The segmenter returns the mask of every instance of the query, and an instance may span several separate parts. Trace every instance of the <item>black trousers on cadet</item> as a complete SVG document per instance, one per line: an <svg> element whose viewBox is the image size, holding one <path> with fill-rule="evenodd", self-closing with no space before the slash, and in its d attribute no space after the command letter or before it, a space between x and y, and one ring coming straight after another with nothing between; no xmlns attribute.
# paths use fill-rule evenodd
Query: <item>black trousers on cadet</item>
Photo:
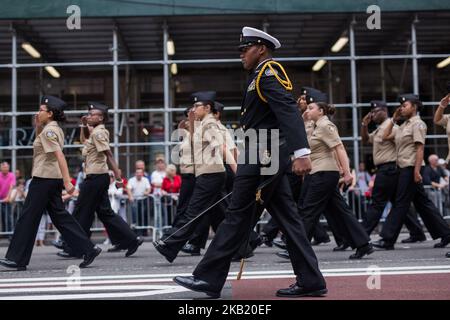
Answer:
<svg viewBox="0 0 450 320"><path fill-rule="evenodd" d="M363 227L358 221L348 205L342 196L338 188L339 172L335 171L322 171L310 175L310 179L303 202L301 209L307 235L311 240L314 230L314 228L318 221L322 212L326 213L326 217L328 216L333 217L344 240L347 243L353 248L359 248L369 243L370 239Z"/></svg>
<svg viewBox="0 0 450 320"><path fill-rule="evenodd" d="M369 236L377 226L388 201L389 201L394 205L398 181L398 170L395 162L387 163L377 166L377 171L372 192L372 202L367 211L364 226ZM404 222L412 238L424 238L425 236L421 225L416 216L409 209Z"/></svg>
<svg viewBox="0 0 450 320"><path fill-rule="evenodd" d="M182 225L188 222L185 216L185 212L188 207L191 198L194 191L195 186L196 178L194 174L182 174L181 177L182 182L179 194L176 215L172 224L172 228L165 230L163 238L165 237L174 231L173 226Z"/></svg>
<svg viewBox="0 0 450 320"><path fill-rule="evenodd" d="M292 171L288 169L286 174L288 178L289 183L293 196L294 201L296 202L299 208L302 202L304 193L302 188L307 188L307 175L304 180L301 176L295 175ZM264 226L262 230L269 240L273 240L277 236L280 229L272 217ZM323 226L319 222L315 227L313 238L317 241L325 241L325 242L330 240L327 232ZM336 242L340 239L336 238Z"/></svg>
<svg viewBox="0 0 450 320"><path fill-rule="evenodd" d="M201 248L205 248L209 236L210 226L213 230L216 233L218 225L222 222L224 218L224 214L229 204L230 196L220 203L209 212L205 214L195 231L192 237L188 243ZM220 199L232 191L234 180L235 175L229 165L225 165L226 171L226 181L223 189L218 199Z"/></svg>
<svg viewBox="0 0 450 320"><path fill-rule="evenodd" d="M67 243L71 246L76 254L81 256L92 251L94 246L90 241L86 234L73 216L66 211L61 196L63 185L62 179L50 179L33 177L29 187L29 190L23 207L23 211L18 220L10 245L6 254L6 258L17 263L20 266L27 266L30 260L42 214L47 210L52 222L62 235Z"/></svg>
<svg viewBox="0 0 450 320"><path fill-rule="evenodd" d="M106 172L105 174L89 174L86 178L80 185L80 192L75 205L73 216L80 224L86 234L90 235L90 229L95 218L95 212L104 226L113 245L117 245L122 249L128 248L137 237L128 224L117 214L112 209L108 194L110 178ZM71 247L69 245L64 250L68 252L72 252Z"/></svg>
<svg viewBox="0 0 450 320"><path fill-rule="evenodd" d="M238 175L235 179L230 204L225 214L225 219L219 226L215 236L203 258L192 274L197 278L208 282L215 290L220 291L223 287L228 274L232 258L242 245L242 240L247 238L253 222L256 202L255 197L256 191L262 179L267 179L271 176L247 175ZM282 173L262 190L262 196L265 206L285 234L292 265L298 281L307 289L325 288L325 281L319 269L316 256L305 233L304 228L291 192L287 177ZM265 194L270 193L270 198Z"/></svg>
<svg viewBox="0 0 450 320"><path fill-rule="evenodd" d="M225 171L218 173L202 174L196 178L195 187L187 208L184 213L184 217L178 221L177 225L173 226L173 231L172 235L169 239L164 238L165 247L172 258L176 257L181 249L190 239L201 221L201 218L197 219L185 227L186 223L191 221L206 209L218 200L218 194L223 189L226 177ZM204 214L208 214L212 212L207 212Z"/></svg>
<svg viewBox="0 0 450 320"><path fill-rule="evenodd" d="M425 191L422 183L416 183L414 180L414 167L408 167L399 169L398 176L398 183L395 201L392 209L387 217L386 221L380 234L384 241L391 244L395 243L397 239L410 207L412 201L417 211L433 239L450 236L450 228L447 223L439 213L437 209L427 195Z"/></svg>

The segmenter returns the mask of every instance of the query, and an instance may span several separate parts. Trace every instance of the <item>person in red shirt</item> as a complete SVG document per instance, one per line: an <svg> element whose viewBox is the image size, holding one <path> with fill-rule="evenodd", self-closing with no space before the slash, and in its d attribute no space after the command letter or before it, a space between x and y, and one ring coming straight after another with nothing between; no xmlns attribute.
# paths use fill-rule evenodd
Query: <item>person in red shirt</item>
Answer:
<svg viewBox="0 0 450 320"><path fill-rule="evenodd" d="M163 180L162 186L163 194L164 195L168 194L179 193L181 186L181 176L177 175L176 166L171 164L167 166L166 172L166 176Z"/></svg>

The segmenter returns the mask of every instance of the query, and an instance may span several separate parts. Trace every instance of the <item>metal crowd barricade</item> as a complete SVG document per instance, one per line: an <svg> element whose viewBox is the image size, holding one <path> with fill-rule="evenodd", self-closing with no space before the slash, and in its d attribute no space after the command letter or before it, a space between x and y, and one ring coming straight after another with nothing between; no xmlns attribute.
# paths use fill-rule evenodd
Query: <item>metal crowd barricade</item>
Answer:
<svg viewBox="0 0 450 320"><path fill-rule="evenodd" d="M10 236L13 234L15 226L20 215L22 213L24 201L16 201L11 203L3 202L0 203L0 236Z"/></svg>

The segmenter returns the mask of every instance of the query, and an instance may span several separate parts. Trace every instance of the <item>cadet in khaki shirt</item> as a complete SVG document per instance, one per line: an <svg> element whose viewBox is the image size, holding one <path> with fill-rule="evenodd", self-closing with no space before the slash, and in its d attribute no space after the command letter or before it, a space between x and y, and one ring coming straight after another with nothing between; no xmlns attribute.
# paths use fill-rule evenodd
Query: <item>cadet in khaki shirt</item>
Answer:
<svg viewBox="0 0 450 320"><path fill-rule="evenodd" d="M181 181L182 181L179 195L176 214L172 225L174 226L179 224L182 225L187 222L184 214L187 208L195 187L194 160L193 162L192 143L190 129L189 114L193 120L194 113L189 111L193 108L189 107L185 110L184 115L187 117L179 123L178 130L179 128L181 142L178 147L178 158L181 176ZM172 233L173 228L169 228L164 231L163 239Z"/></svg>
<svg viewBox="0 0 450 320"><path fill-rule="evenodd" d="M202 248L205 248L209 234L210 226L215 231L224 218L224 213L228 203L227 198L215 207L202 219L192 237L182 250L184 252L193 255L199 255ZM224 105L216 100L213 105L215 110L213 113L219 131L227 149L229 150L235 162L237 161L238 154L238 150L233 138L230 133L230 131L221 123L221 116L224 110ZM224 163L226 174L226 181L224 187L220 192L220 198L231 192L233 187L234 177L234 172L228 163Z"/></svg>
<svg viewBox="0 0 450 320"><path fill-rule="evenodd" d="M366 213L366 219L362 222L369 236L377 226L382 216L384 209L389 201L394 203L398 177L396 162L397 158L396 145L393 137L399 126L393 126L391 138L385 140L384 135L386 129L390 124L392 120L388 116L388 109L385 101L374 100L370 102L372 109L363 119L361 126L361 135L363 143L369 143L373 145L373 161L377 168L376 176L372 190L371 203ZM405 220L405 225L408 229L410 233L410 237L401 241L404 243L411 243L427 240L420 223L415 215L409 210ZM368 134L368 125L372 122L379 126L372 132Z"/></svg>
<svg viewBox="0 0 450 320"><path fill-rule="evenodd" d="M215 108L216 93L213 91L196 92L192 96L193 107L192 111L195 115L196 125L190 124L194 127L193 140L194 165L196 178L194 190L187 209L184 213L184 220L173 226L173 233L168 237L160 241L154 243L155 247L169 262L173 262L182 248L192 236L202 219L195 219L197 216L217 201L218 191L222 189L225 183L226 175L225 173L224 162L228 157L233 171L237 170L234 159L226 145L216 121L213 115ZM184 223L193 221L187 225Z"/></svg>
<svg viewBox="0 0 450 320"><path fill-rule="evenodd" d="M449 162L450 158L450 116L449 114L444 114L445 109L446 109L450 102L450 93L449 93L441 100L439 105L435 113L434 118L434 123L445 128L448 138L448 150L449 148L448 154L446 159L447 163Z"/></svg>
<svg viewBox="0 0 450 320"><path fill-rule="evenodd" d="M82 153L85 158L85 163L86 179L81 183L79 195L76 202L73 215L88 235L96 214L103 224L114 247L111 251L127 250L125 256L128 257L135 253L139 247L143 242L142 238L137 237L126 222L112 210L108 192L110 181L108 164L113 171L116 178L116 185L122 188L122 180L119 169L110 149L109 144L109 132L105 127L108 117L108 107L96 102L88 102L88 115L83 117L81 127L80 138L84 145ZM70 258L76 255L67 244L65 245L63 252L57 253L60 257Z"/></svg>
<svg viewBox="0 0 450 320"><path fill-rule="evenodd" d="M318 222L321 213L326 213L335 216L335 220L340 222L343 239L352 247L357 249L355 253L351 255L349 259L359 259L374 252L370 239L365 231L354 215L338 189L339 169L333 154L337 154L337 160L344 172L344 182L349 185L352 181L347 154L341 140L336 126L327 118L335 113L334 106L328 105L326 95L320 92L314 92L307 95L308 104L308 119L314 121L315 127L308 139L311 151L312 169L310 173L308 188L305 192L303 202L300 208L303 216L305 230L309 238L311 238L314 227Z"/></svg>
<svg viewBox="0 0 450 320"><path fill-rule="evenodd" d="M427 127L418 114L422 108L422 104L417 95L411 94L403 94L398 98L401 105L395 112L392 120L385 130L383 139L391 139L395 135L395 139L397 154L397 164L399 168L399 173L396 197L391 210L387 218L380 234L382 238L373 245L385 249L393 249L410 206L412 200L416 209L430 233L433 239L441 238L441 242L436 244L435 247L445 247L450 241L450 228L426 194L423 186L421 173L424 163L423 159L425 139ZM394 134L392 129L401 116L405 121Z"/></svg>
<svg viewBox="0 0 450 320"><path fill-rule="evenodd" d="M101 249L93 245L74 217L67 212L62 201L62 193L63 185L69 194L74 193L74 187L71 182L67 164L62 150L64 143L64 134L56 121L65 121L64 110L66 103L55 96L43 96L38 114L35 116L36 138L33 144L33 177L29 187L29 191L25 200L23 211L18 220L5 259L0 259L0 265L20 271L25 270L30 260L35 241L35 238L43 212L47 210L55 226L77 254L83 257L83 261L80 265L81 269L91 264L100 253Z"/></svg>

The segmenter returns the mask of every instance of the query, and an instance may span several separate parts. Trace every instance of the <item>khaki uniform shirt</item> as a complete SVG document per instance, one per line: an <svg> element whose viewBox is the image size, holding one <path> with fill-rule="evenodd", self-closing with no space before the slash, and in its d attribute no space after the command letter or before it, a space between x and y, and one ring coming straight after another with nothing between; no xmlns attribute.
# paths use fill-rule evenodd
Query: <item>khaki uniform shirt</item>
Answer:
<svg viewBox="0 0 450 320"><path fill-rule="evenodd" d="M56 157L54 153L56 151L62 151L64 144L64 135L62 130L56 121L52 121L45 126L40 134L35 138L33 145L33 163L32 176L36 177L58 179L62 179L61 171Z"/></svg>
<svg viewBox="0 0 450 320"><path fill-rule="evenodd" d="M198 125L197 121L194 133L194 139L193 143L194 149L194 159L195 173L196 177L202 174L225 172L222 153L222 147L225 143L222 130L221 130L212 114L208 114Z"/></svg>
<svg viewBox="0 0 450 320"><path fill-rule="evenodd" d="M449 152L446 159L448 162L450 159L450 127L449 123L450 119L450 115L448 114L445 115L444 114L441 120L436 124L443 126L446 130L446 131L448 138L448 142Z"/></svg>
<svg viewBox="0 0 450 320"><path fill-rule="evenodd" d="M397 155L396 150L395 141L383 141L382 137L383 137L386 128L392 120L388 118L381 124L380 124L376 130L369 134L369 141L373 146L373 161L376 166L386 163L391 162L395 162L397 159ZM395 136L396 131L398 130L398 126L395 125L392 130Z"/></svg>
<svg viewBox="0 0 450 320"><path fill-rule="evenodd" d="M400 168L404 168L410 166L415 166L416 158L417 148L415 144L417 142L425 145L425 138L427 130L426 124L421 120L420 116L417 115L404 122L398 129L395 136L395 141L397 153L397 164ZM424 161L421 166L425 165Z"/></svg>
<svg viewBox="0 0 450 320"><path fill-rule="evenodd" d="M179 147L179 156L180 170L181 174L194 174L193 153L192 155L191 141L189 131L185 130L183 138Z"/></svg>
<svg viewBox="0 0 450 320"><path fill-rule="evenodd" d="M311 152L312 171L309 173L312 174L322 171L339 171L334 155L333 148L342 143L336 126L329 120L327 116L322 116L315 124L315 126L311 134L308 138Z"/></svg>
<svg viewBox="0 0 450 320"><path fill-rule="evenodd" d="M109 132L102 123L95 127L92 131L88 139L86 139L84 143L84 147L82 153L85 158L85 166L86 174L103 174L108 173L109 170L107 162L107 157L104 152L110 150L109 143Z"/></svg>

